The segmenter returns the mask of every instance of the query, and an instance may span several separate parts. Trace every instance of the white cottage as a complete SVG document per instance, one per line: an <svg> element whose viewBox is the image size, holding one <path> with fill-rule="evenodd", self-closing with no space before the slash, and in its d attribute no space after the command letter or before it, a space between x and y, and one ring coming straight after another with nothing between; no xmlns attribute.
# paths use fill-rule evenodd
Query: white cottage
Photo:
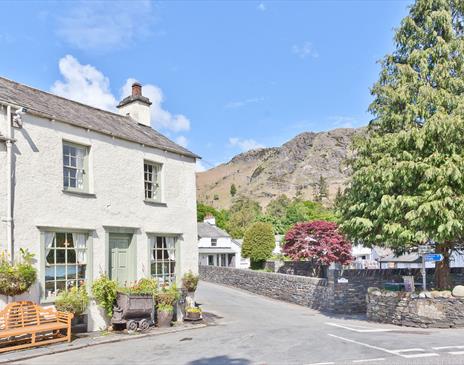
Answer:
<svg viewBox="0 0 464 365"><path fill-rule="evenodd" d="M228 233L216 226L215 219L213 216L206 216L203 222L198 222L198 237L199 259L199 264L202 265L230 267L241 268L249 268L249 260L241 257L241 242L238 240L232 239Z"/></svg>
<svg viewBox="0 0 464 365"><path fill-rule="evenodd" d="M122 284L152 275L162 281L178 282L185 271L198 271L195 170L196 155L171 141L150 127L150 101L142 95L142 86L136 82L132 87L132 94L118 104L119 115L76 102L2 78L0 78L0 237L0 248L10 254L18 252L20 248L26 248L35 255L39 279L28 295L16 299L28 298L43 304L52 303L59 292L84 283L89 287L94 279L105 273ZM96 309L90 308L89 329L96 330L103 326Z"/></svg>

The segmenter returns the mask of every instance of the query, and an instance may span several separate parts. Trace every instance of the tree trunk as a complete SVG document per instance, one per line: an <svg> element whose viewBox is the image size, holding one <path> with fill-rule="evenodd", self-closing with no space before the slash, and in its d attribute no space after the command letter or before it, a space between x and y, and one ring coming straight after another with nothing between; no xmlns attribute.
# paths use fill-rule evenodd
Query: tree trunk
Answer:
<svg viewBox="0 0 464 365"><path fill-rule="evenodd" d="M436 263L435 270L435 288L442 290L450 289L452 286L452 282L450 274L450 258L452 250L451 249L451 245L447 243L441 243L436 246L436 254L442 254L444 258L442 261Z"/></svg>

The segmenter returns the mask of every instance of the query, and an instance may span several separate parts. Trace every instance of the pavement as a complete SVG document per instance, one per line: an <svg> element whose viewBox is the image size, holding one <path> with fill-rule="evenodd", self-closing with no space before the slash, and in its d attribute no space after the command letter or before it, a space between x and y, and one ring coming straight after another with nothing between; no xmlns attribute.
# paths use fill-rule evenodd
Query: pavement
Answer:
<svg viewBox="0 0 464 365"><path fill-rule="evenodd" d="M130 364L175 365L306 365L373 364L377 365L404 364L464 364L464 329L417 329L366 322L362 317L327 316L311 309L271 299L228 287L202 282L196 294L196 299L207 313L214 313L216 320L211 325L186 332L167 333L162 336L145 337L116 343L107 343L91 347L18 361L12 361L11 364Z"/></svg>

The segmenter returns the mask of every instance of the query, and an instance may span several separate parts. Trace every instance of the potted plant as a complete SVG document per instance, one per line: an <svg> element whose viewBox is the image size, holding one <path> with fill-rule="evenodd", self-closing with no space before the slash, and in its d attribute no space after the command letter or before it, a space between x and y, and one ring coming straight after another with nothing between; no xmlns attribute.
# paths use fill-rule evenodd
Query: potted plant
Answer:
<svg viewBox="0 0 464 365"><path fill-rule="evenodd" d="M92 293L94 298L100 307L102 307L107 317L107 323L113 314L113 307L116 299L117 291L117 283L113 280L109 279L107 275L103 275L93 282L92 289Z"/></svg>
<svg viewBox="0 0 464 365"><path fill-rule="evenodd" d="M4 252L0 256L0 294L7 296L14 296L22 294L28 291L29 289L36 280L37 276L37 271L32 264L34 255L26 249L20 249L20 258L16 262L12 263Z"/></svg>
<svg viewBox="0 0 464 365"><path fill-rule="evenodd" d="M189 320L198 320L202 319L201 313L202 315L202 310L198 307L189 307L187 308L186 309L186 319Z"/></svg>
<svg viewBox="0 0 464 365"><path fill-rule="evenodd" d="M87 319L85 314L84 314L89 304L89 298L86 287L84 285L79 287L74 286L70 290L61 292L56 299L55 304L56 309L59 311L69 312L74 314L72 321L72 331L75 333L81 333L87 331Z"/></svg>
<svg viewBox="0 0 464 365"><path fill-rule="evenodd" d="M197 288L199 280L199 275L196 275L191 272L193 271L188 271L190 272L185 273L182 279L182 281L183 289L187 292L187 296L189 296L193 301L194 299L194 294Z"/></svg>
<svg viewBox="0 0 464 365"><path fill-rule="evenodd" d="M157 327L170 327L174 312L174 306L175 302L180 298L179 293L175 285L173 285L170 287L164 286L157 292L155 298L156 298L157 318Z"/></svg>

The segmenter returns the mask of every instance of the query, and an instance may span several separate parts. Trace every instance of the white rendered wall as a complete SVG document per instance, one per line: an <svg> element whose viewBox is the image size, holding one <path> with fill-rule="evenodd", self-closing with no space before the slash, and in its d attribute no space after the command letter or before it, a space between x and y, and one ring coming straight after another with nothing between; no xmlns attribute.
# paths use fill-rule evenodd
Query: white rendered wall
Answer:
<svg viewBox="0 0 464 365"><path fill-rule="evenodd" d="M14 237L16 252L21 248L26 248L36 255L38 268L40 268L40 227L51 227L83 229L90 230L93 237L93 278L108 270L105 249L106 231L104 226L135 227L137 255L136 265L137 279L150 275L147 233L172 234L181 234L177 267L179 278L190 269L195 274L198 270L198 256L196 210L195 165L194 159L143 146L65 124L51 121L26 114L23 118L24 126L22 130L14 130L15 145L16 173L14 212L15 226ZM90 146L90 185L95 197L68 194L63 192L62 161L62 147L63 139ZM155 206L144 202L143 164L145 159L163 164L162 184L163 188L163 200L168 206ZM0 218L5 216L5 191L6 177L3 173L0 177ZM5 223L0 221L0 249L7 250ZM38 302L40 298L38 282L32 289L29 298ZM4 172L5 161L4 144L0 143L0 171ZM5 126L5 109L0 109L0 132ZM94 329L99 329L100 322Z"/></svg>

